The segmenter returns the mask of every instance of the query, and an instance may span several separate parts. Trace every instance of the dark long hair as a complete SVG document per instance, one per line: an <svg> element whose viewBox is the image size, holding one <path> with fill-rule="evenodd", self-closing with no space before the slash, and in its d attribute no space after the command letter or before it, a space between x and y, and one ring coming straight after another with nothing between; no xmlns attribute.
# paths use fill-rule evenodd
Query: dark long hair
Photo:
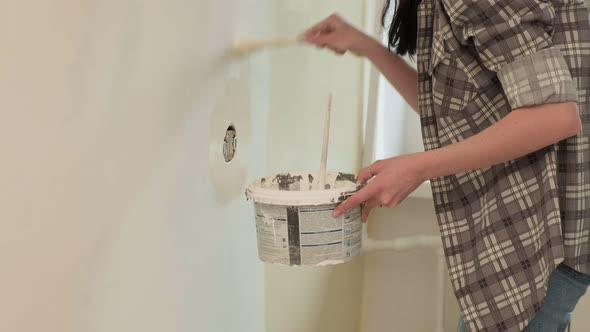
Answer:
<svg viewBox="0 0 590 332"><path fill-rule="evenodd" d="M403 55L407 54L411 55L415 55L416 51L417 37L417 10L420 0L394 0L393 5L394 14L391 23L387 22L388 14L393 0L385 0L385 3L381 18L383 26L388 30L388 46L390 50L394 49L397 54Z"/></svg>

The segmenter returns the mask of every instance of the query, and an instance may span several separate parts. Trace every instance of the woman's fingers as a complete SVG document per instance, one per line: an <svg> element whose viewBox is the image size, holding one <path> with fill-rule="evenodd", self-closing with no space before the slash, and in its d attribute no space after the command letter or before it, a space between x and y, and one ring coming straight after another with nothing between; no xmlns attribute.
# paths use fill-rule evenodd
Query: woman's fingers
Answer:
<svg viewBox="0 0 590 332"><path fill-rule="evenodd" d="M338 45L342 36L337 30L342 26L342 20L336 15L332 15L306 31L303 35L304 41L321 48L327 47L336 53L342 55L348 50Z"/></svg>
<svg viewBox="0 0 590 332"><path fill-rule="evenodd" d="M367 220L369 216L372 209L381 205L378 200L374 199L376 198L371 198L363 204L360 206L362 207L361 212L361 219L364 224Z"/></svg>
<svg viewBox="0 0 590 332"><path fill-rule="evenodd" d="M375 176L380 172L382 163L381 161L377 161L372 164L360 170L357 176L357 183L362 184L363 184Z"/></svg>
<svg viewBox="0 0 590 332"><path fill-rule="evenodd" d="M339 205L334 211L333 216L337 217L352 208L366 202L362 209L366 211L368 218L368 211L375 207L383 204L378 200L371 197L375 197L378 192L378 186L374 183L370 183L351 197ZM381 162L376 162L371 165L362 169L357 176L357 183L362 184L366 183L370 179L374 177L377 173L375 169L379 169Z"/></svg>
<svg viewBox="0 0 590 332"><path fill-rule="evenodd" d="M322 47L326 47L335 53L339 55L343 55L344 54L347 52L347 49L344 49L338 46L336 42L331 40L332 39L328 39L320 46Z"/></svg>
<svg viewBox="0 0 590 332"><path fill-rule="evenodd" d="M310 28L303 34L306 39L316 37L321 34L333 31L336 27L337 24L340 20L339 15L333 14Z"/></svg>
<svg viewBox="0 0 590 332"><path fill-rule="evenodd" d="M362 184L366 183L369 179L373 178L375 174L372 174L371 169L370 171L369 167L363 167L359 172L357 176L357 182L358 184Z"/></svg>
<svg viewBox="0 0 590 332"><path fill-rule="evenodd" d="M341 55L343 55L348 51L346 50L336 48L332 48L332 49L336 54Z"/></svg>
<svg viewBox="0 0 590 332"><path fill-rule="evenodd" d="M303 35L306 41L310 41L317 37L328 30L329 26L329 22L326 21L328 20L324 20L306 31Z"/></svg>
<svg viewBox="0 0 590 332"><path fill-rule="evenodd" d="M349 51L357 55L361 56L366 48L367 41L372 38L345 21L337 15L334 14L313 26L303 33L302 38L308 43L322 48L327 47L336 53L341 55Z"/></svg>
<svg viewBox="0 0 590 332"><path fill-rule="evenodd" d="M311 41L320 36L328 33L334 30L330 18L328 18L324 20L315 25L309 29L303 34L304 38L308 41Z"/></svg>
<svg viewBox="0 0 590 332"><path fill-rule="evenodd" d="M370 209L363 207L361 209L361 221L362 223L366 223L367 220L370 213Z"/></svg>
<svg viewBox="0 0 590 332"><path fill-rule="evenodd" d="M327 33L329 34L323 34L306 38L307 42L316 46L323 47L330 47L330 48L334 47L334 45L336 41L332 33Z"/></svg>
<svg viewBox="0 0 590 332"><path fill-rule="evenodd" d="M370 198L370 199L366 201L363 205L363 208L372 209L380 206L383 204L376 198Z"/></svg>
<svg viewBox="0 0 590 332"><path fill-rule="evenodd" d="M333 213L333 217L337 217L341 215L352 208L357 206L366 201L370 198L375 195L375 187L369 184L352 196L336 207Z"/></svg>

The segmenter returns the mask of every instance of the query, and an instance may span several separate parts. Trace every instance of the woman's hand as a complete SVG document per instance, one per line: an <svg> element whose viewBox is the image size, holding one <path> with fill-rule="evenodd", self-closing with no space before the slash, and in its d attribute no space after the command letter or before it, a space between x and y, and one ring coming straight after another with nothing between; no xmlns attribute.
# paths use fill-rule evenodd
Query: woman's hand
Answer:
<svg viewBox="0 0 590 332"><path fill-rule="evenodd" d="M336 53L342 55L349 51L358 56L365 56L372 43L377 41L345 21L335 13L309 29L303 35L303 39L307 42L321 48L327 47Z"/></svg>
<svg viewBox="0 0 590 332"><path fill-rule="evenodd" d="M395 207L400 203L421 184L427 180L424 170L425 161L424 159L425 153L414 153L400 156L378 161L360 171L358 175L358 183L364 183L372 178L364 188L342 203L334 210L334 217L338 216L350 209L361 204L361 219L365 223L372 208L380 206Z"/></svg>

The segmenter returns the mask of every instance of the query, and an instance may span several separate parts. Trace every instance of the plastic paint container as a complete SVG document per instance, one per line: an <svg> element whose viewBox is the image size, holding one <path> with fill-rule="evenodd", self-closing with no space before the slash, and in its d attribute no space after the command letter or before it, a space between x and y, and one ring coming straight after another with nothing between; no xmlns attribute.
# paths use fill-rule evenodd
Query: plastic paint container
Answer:
<svg viewBox="0 0 590 332"><path fill-rule="evenodd" d="M258 180L248 187L246 194L254 203L259 258L265 262L286 265L313 265L318 266L342 263L360 255L361 247L361 228L360 207L356 207L337 218L332 217L334 208L361 188L356 184L354 175L342 173L328 173L326 177L326 187L320 191L317 173L287 173L267 177Z"/></svg>

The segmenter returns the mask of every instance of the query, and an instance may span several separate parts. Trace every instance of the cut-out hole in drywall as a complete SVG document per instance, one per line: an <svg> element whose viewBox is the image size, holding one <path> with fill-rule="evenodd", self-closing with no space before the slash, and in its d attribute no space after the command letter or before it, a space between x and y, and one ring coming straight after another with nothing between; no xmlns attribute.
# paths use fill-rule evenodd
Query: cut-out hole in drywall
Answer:
<svg viewBox="0 0 590 332"><path fill-rule="evenodd" d="M231 162L234 158L236 153L237 145L237 133L235 128L233 124L230 124L227 129L225 133L223 148L223 154L225 162L227 163Z"/></svg>

